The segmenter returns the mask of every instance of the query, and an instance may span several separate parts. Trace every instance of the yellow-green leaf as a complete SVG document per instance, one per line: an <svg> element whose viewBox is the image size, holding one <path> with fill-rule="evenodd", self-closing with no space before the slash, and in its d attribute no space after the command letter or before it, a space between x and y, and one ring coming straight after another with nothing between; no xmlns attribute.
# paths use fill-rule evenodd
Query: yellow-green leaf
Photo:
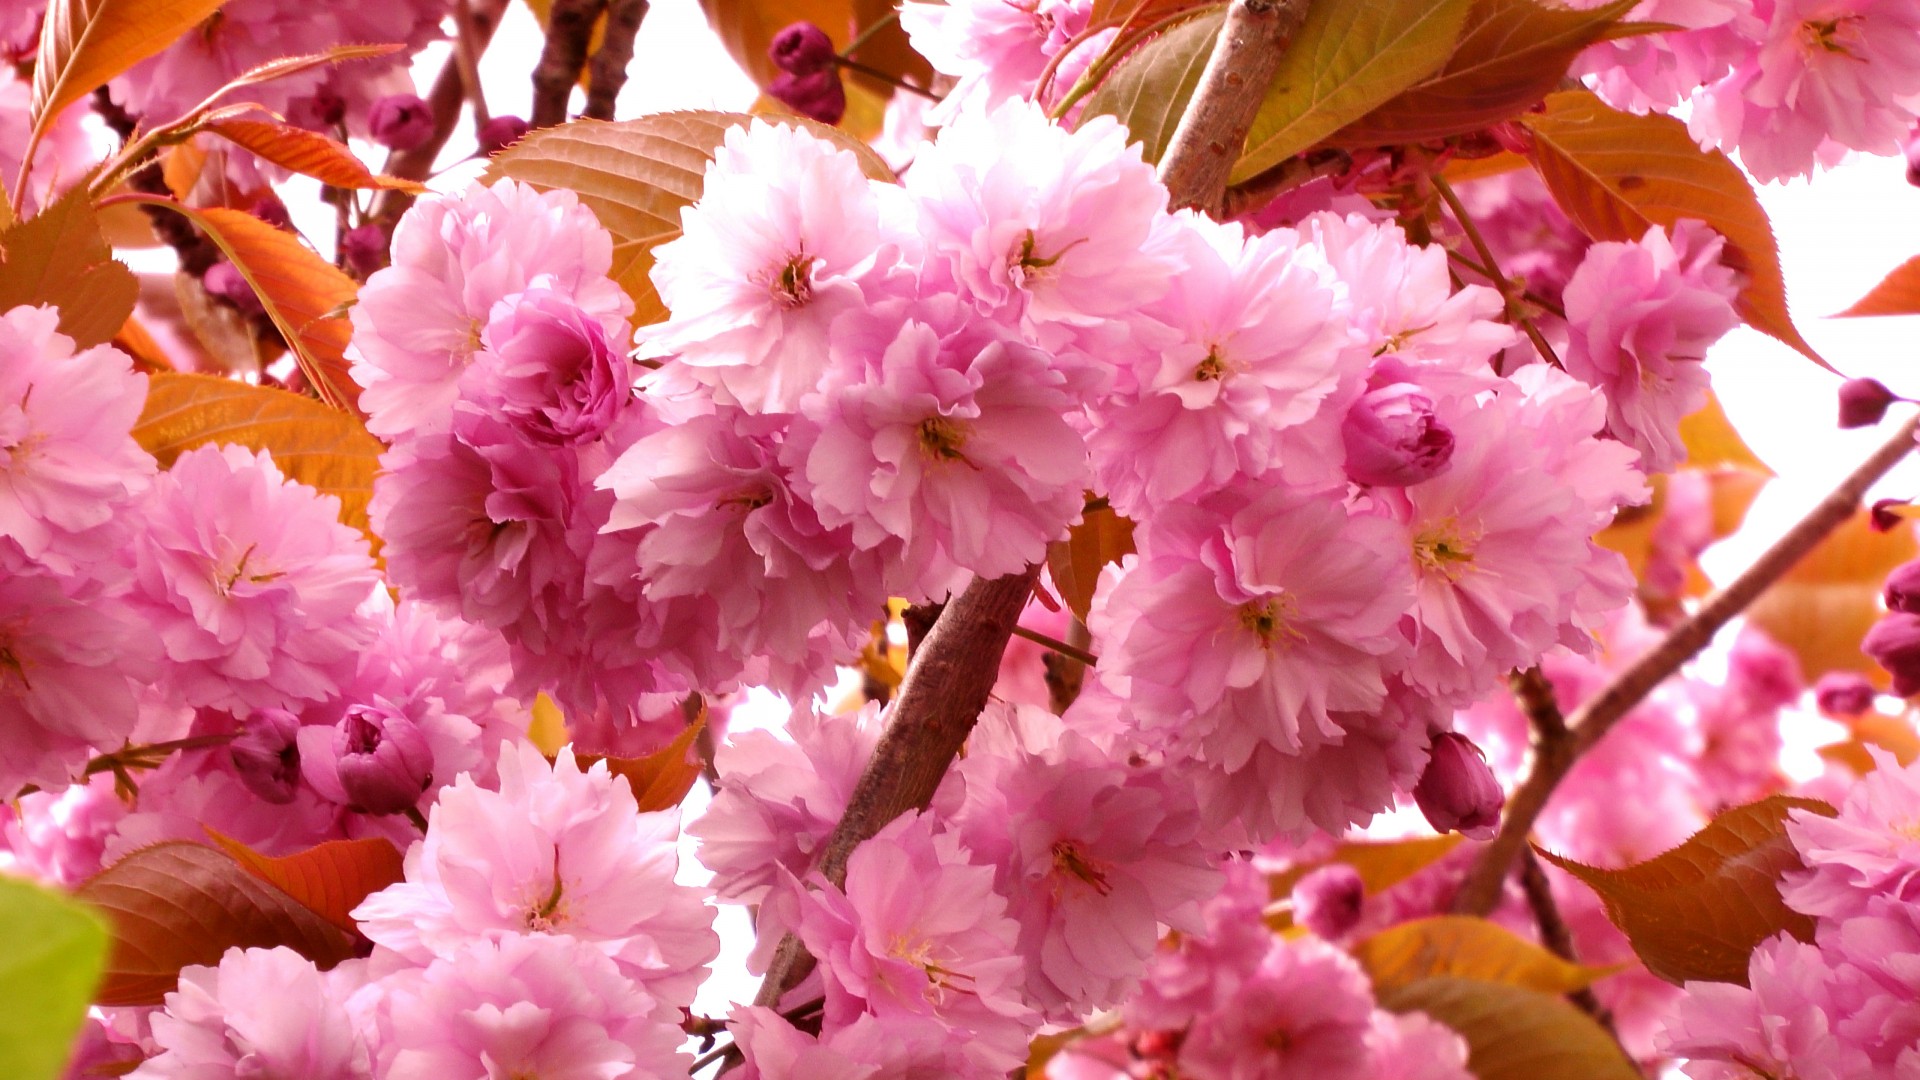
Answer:
<svg viewBox="0 0 1920 1080"><path fill-rule="evenodd" d="M19 305L51 304L59 309L59 329L83 348L112 340L132 313L140 291L137 278L128 268L113 259L83 185L79 184L34 217L0 233L0 314Z"/></svg>
<svg viewBox="0 0 1920 1080"><path fill-rule="evenodd" d="M1377 992L1396 989L1425 978L1447 976L1501 983L1559 995L1583 989L1616 970L1570 963L1487 919L1447 915L1404 922L1371 936L1354 947L1352 953L1374 982Z"/></svg>
<svg viewBox="0 0 1920 1080"><path fill-rule="evenodd" d="M206 443L229 444L271 452L278 467L289 477L339 499L341 522L366 532L377 550L378 541L371 532L366 512L383 447L355 417L298 394L213 376L181 373L162 373L151 376L145 410L131 434L166 468L183 452Z"/></svg>
<svg viewBox="0 0 1920 1080"><path fill-rule="evenodd" d="M1395 1012L1421 1011L1460 1033L1469 1045L1468 1069L1477 1080L1644 1080L1641 1071L1627 1059L1615 1040L1592 1019L1561 997L1526 988L1463 978L1438 977L1420 980L1380 994L1381 1006Z"/></svg>
<svg viewBox="0 0 1920 1080"><path fill-rule="evenodd" d="M157 54L213 14L225 0L52 0L47 7L35 64L32 101L33 129L30 144L36 143L64 108L148 57Z"/></svg>
<svg viewBox="0 0 1920 1080"><path fill-rule="evenodd" d="M354 189L397 189L418 194L427 190L416 182L372 173L346 145L323 134L276 121L247 119L225 119L206 125L206 130L218 135L266 160L299 174L315 178L332 187Z"/></svg>
<svg viewBox="0 0 1920 1080"><path fill-rule="evenodd" d="M1072 527L1067 539L1049 545L1047 555L1048 570L1061 599L1076 616L1085 620L1103 568L1135 550L1133 540L1133 523L1107 506L1086 513L1081 523Z"/></svg>
<svg viewBox="0 0 1920 1080"><path fill-rule="evenodd" d="M1709 393L1707 404L1681 420L1678 432L1687 451L1686 467L1703 469L1721 467L1733 467L1755 470L1769 477L1776 475L1755 453L1732 425L1716 395Z"/></svg>
<svg viewBox="0 0 1920 1080"><path fill-rule="evenodd" d="M13 1080L53 1080L62 1075L75 1035L79 1031L105 963L109 939L106 925L82 904L21 879L0 875L0 1000L8 1004L0 1013L0 1075Z"/></svg>
<svg viewBox="0 0 1920 1080"><path fill-rule="evenodd" d="M1128 130L1134 140L1143 144L1143 156L1150 165L1159 162L1200 79L1224 20L1224 9L1216 6L1157 35L1126 55L1084 103L1081 122L1095 115L1114 115Z"/></svg>
<svg viewBox="0 0 1920 1080"><path fill-rule="evenodd" d="M1532 161L1562 209L1591 238L1602 241L1636 241L1654 224L1670 230L1679 219L1699 219L1727 239L1726 262L1748 278L1735 306L1744 320L1824 366L1828 366L1796 329L1789 314L1784 280L1772 227L1746 175L1720 151L1702 151L1679 120L1659 114L1637 115L1612 109L1586 90L1550 94L1544 112L1525 114L1519 120L1533 135Z"/></svg>
<svg viewBox="0 0 1920 1080"><path fill-rule="evenodd" d="M1439 70L1452 55L1471 5L1471 0L1379 0L1367 3L1316 3L1310 7L1306 18L1281 60L1279 70L1251 127L1245 148L1230 180L1239 183L1306 150Z"/></svg>
<svg viewBox="0 0 1920 1080"><path fill-rule="evenodd" d="M1884 687L1889 683L1887 673L1859 650L1860 641L1881 615L1880 594L1886 575L1894 568L1920 555L1912 527L1904 525L1883 533L1872 529L1869 511L1861 510L1839 527L1761 595L1745 616L1795 653L1809 681L1834 670L1859 672Z"/></svg>
<svg viewBox="0 0 1920 1080"><path fill-rule="evenodd" d="M1920 255L1901 264L1859 301L1840 313L1835 317L1853 317L1920 314Z"/></svg>
<svg viewBox="0 0 1920 1080"><path fill-rule="evenodd" d="M1803 865L1785 830L1790 810L1833 816L1833 807L1814 800L1775 796L1725 811L1679 847L1647 861L1617 871L1588 866L1542 851L1542 856L1589 885L1601 897L1610 920L1626 934L1635 951L1653 974L1674 983L1697 980L1747 984L1749 958L1755 946L1784 931L1806 942L1813 939L1813 920L1787 907L1779 895L1780 876Z"/></svg>

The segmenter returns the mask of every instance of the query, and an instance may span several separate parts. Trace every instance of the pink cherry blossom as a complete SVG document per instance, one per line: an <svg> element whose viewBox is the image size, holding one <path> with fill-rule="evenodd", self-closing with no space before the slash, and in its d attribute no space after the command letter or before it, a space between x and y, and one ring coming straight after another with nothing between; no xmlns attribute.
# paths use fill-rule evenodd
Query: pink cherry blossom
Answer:
<svg viewBox="0 0 1920 1080"><path fill-rule="evenodd" d="M1852 1080L1877 1075L1863 1050L1835 1038L1835 1025L1861 1003L1836 976L1819 949L1782 933L1757 947L1750 961L1749 985L1691 982L1656 1042L1663 1052L1691 1060L1682 1070L1695 1080L1741 1080L1756 1075L1792 1076L1804 1080Z"/></svg>
<svg viewBox="0 0 1920 1080"><path fill-rule="evenodd" d="M160 1051L131 1074L141 1080L199 1080L219 1076L297 1076L314 1080L371 1080L373 1074L368 1045L346 1008L344 986L288 947L229 949L216 967L193 965L181 970L179 988L167 994L165 1009L152 1018L152 1034Z"/></svg>
<svg viewBox="0 0 1920 1080"><path fill-rule="evenodd" d="M1368 1049L1373 1059L1369 1076L1374 1080L1474 1080L1467 1067L1468 1046L1459 1033L1420 1012L1394 1013L1376 1009L1367 1037Z"/></svg>
<svg viewBox="0 0 1920 1080"><path fill-rule="evenodd" d="M25 876L62 888L73 888L103 868L106 843L128 812L113 790L113 777L102 773L60 790L44 790L21 796L0 808L0 872Z"/></svg>
<svg viewBox="0 0 1920 1080"><path fill-rule="evenodd" d="M1842 919L1865 912L1873 897L1888 897L1905 903L1920 900L1920 837L1914 836L1914 824L1920 820L1920 763L1902 767L1886 752L1870 748L1877 767L1850 790L1836 817L1830 818L1799 809L1791 813L1787 829L1808 870L1790 875L1782 888L1782 898L1797 911L1828 919Z"/></svg>
<svg viewBox="0 0 1920 1080"><path fill-rule="evenodd" d="M960 80L938 111L942 118L957 117L968 111L993 109L1010 98L1034 96L1037 82L1052 59L1086 28L1093 5L1082 0L962 0L953 4L909 3L901 7L900 23L917 49L937 71Z"/></svg>
<svg viewBox="0 0 1920 1080"><path fill-rule="evenodd" d="M1671 109L1698 88L1719 80L1749 51L1764 25L1754 14L1754 0L1646 0L1634 8L1630 21L1664 22L1678 28L1668 32L1630 37L1595 45L1577 59L1572 73L1589 77L1595 90L1614 107L1638 113ZM1599 0L1579 0L1570 6L1589 8L1598 7Z"/></svg>
<svg viewBox="0 0 1920 1080"><path fill-rule="evenodd" d="M1227 996L1218 1011L1196 1016L1178 1050L1180 1074L1200 1080L1251 1080L1264 1076L1297 1075L1334 1080L1373 1080L1367 1036L1373 1023L1373 1000L1367 977L1351 957L1314 937L1287 940L1272 937L1256 969Z"/></svg>
<svg viewBox="0 0 1920 1080"><path fill-rule="evenodd" d="M461 397L479 408L506 417L520 433L535 443L563 445L589 441L603 434L621 414L631 395L634 370L601 320L576 305L566 294L537 286L497 303L481 339L484 346L461 379Z"/></svg>

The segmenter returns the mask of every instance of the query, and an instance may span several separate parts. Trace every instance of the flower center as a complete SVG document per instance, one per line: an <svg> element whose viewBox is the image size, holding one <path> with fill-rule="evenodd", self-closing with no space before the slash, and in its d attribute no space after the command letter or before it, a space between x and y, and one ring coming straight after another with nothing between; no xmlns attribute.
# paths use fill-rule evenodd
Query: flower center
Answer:
<svg viewBox="0 0 1920 1080"><path fill-rule="evenodd" d="M921 937L895 933L889 940L887 953L895 959L921 970L925 975L930 987L942 991L967 992L968 988L956 983L973 981L971 976L946 968L935 960L933 942Z"/></svg>
<svg viewBox="0 0 1920 1080"><path fill-rule="evenodd" d="M1289 595L1283 593L1243 603L1239 609L1239 618L1242 626L1256 635L1264 649L1271 649L1277 641L1283 649L1305 640L1305 635L1290 625L1290 620L1299 614L1297 602Z"/></svg>
<svg viewBox="0 0 1920 1080"><path fill-rule="evenodd" d="M562 909L563 885L559 862L559 852L556 846L553 857L553 880L549 894L527 910L524 920L525 926L530 932L549 933L557 932L568 921L566 914Z"/></svg>
<svg viewBox="0 0 1920 1080"><path fill-rule="evenodd" d="M1227 371L1227 366L1219 351L1218 346L1213 346L1206 356L1195 368L1192 376L1195 381L1203 382L1218 381L1224 378Z"/></svg>
<svg viewBox="0 0 1920 1080"><path fill-rule="evenodd" d="M922 420L917 428L920 450L925 457L937 461L965 460L962 450L968 436L965 427L961 422L945 416L935 415Z"/></svg>
<svg viewBox="0 0 1920 1080"><path fill-rule="evenodd" d="M1104 870L1099 864L1087 858L1071 840L1060 840L1053 843L1052 850L1055 869L1066 873L1090 885L1096 893L1102 896L1110 895L1112 889Z"/></svg>
<svg viewBox="0 0 1920 1080"><path fill-rule="evenodd" d="M1464 534L1456 522L1450 519L1431 526L1413 540L1413 556L1417 567L1422 573L1433 572L1452 582L1472 568L1474 560L1472 548L1479 536Z"/></svg>
<svg viewBox="0 0 1920 1080"><path fill-rule="evenodd" d="M32 685L25 669L25 663L15 650L14 642L9 637L0 637L0 690L4 690L12 683L17 682L21 690L32 693Z"/></svg>
<svg viewBox="0 0 1920 1080"><path fill-rule="evenodd" d="M716 508L736 508L743 514L750 513L773 502L773 493L763 485L744 489L718 501Z"/></svg>
<svg viewBox="0 0 1920 1080"><path fill-rule="evenodd" d="M1861 59L1852 47L1857 42L1840 40L1843 34L1849 39L1855 38L1857 33L1852 24L1859 22L1864 17L1857 15L1848 15L1825 20L1807 20L1802 23L1802 30L1806 43L1810 48L1855 59Z"/></svg>
<svg viewBox="0 0 1920 1080"><path fill-rule="evenodd" d="M791 258L782 268L775 279L772 290L775 300L781 307L790 309L802 306L810 301L812 288L811 277L815 259L803 250Z"/></svg>
<svg viewBox="0 0 1920 1080"><path fill-rule="evenodd" d="M229 596L242 579L254 584L262 584L269 583L284 575L280 572L271 572L252 574L247 574L247 564L258 544L247 546L241 554L239 559L232 569L216 576L214 582L217 592L222 596Z"/></svg>
<svg viewBox="0 0 1920 1080"><path fill-rule="evenodd" d="M1373 355L1377 357L1392 353L1397 353L1406 346L1411 339L1420 333L1433 328L1435 324L1427 325L1405 329L1392 334L1378 347Z"/></svg>
<svg viewBox="0 0 1920 1080"><path fill-rule="evenodd" d="M1046 272L1051 270L1068 251L1083 241L1079 240L1072 241L1049 256L1038 252L1038 240L1033 231L1028 230L1024 235L1017 251L1011 255L1008 262L1010 276L1016 285L1025 285L1049 276Z"/></svg>

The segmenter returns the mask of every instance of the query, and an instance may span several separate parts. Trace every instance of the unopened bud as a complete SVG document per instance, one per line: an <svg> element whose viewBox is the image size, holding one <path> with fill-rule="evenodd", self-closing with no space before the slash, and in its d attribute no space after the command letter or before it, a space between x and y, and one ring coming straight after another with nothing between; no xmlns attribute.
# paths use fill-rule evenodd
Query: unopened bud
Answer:
<svg viewBox="0 0 1920 1080"><path fill-rule="evenodd" d="M1883 596L1888 610L1920 615L1920 559L1902 564L1889 573L1885 583Z"/></svg>
<svg viewBox="0 0 1920 1080"><path fill-rule="evenodd" d="M1450 731L1434 735L1428 763L1413 791L1417 805L1430 824L1439 832L1458 831L1475 840L1491 840L1498 828L1505 795L1479 748L1465 736Z"/></svg>
<svg viewBox="0 0 1920 1080"><path fill-rule="evenodd" d="M1905 150L1908 182L1913 186L1920 187L1920 137L1916 137L1907 143Z"/></svg>
<svg viewBox="0 0 1920 1080"><path fill-rule="evenodd" d="M209 266L202 279L202 286L207 293L225 300L242 313L252 316L264 315L264 309L255 291L238 269L229 262L223 261Z"/></svg>
<svg viewBox="0 0 1920 1080"><path fill-rule="evenodd" d="M398 151L409 151L425 145L434 135L435 125L429 105L416 95L403 93L386 96L375 102L369 112L368 121L371 138L382 145Z"/></svg>
<svg viewBox="0 0 1920 1080"><path fill-rule="evenodd" d="M1920 615L1897 611L1883 616L1866 634L1861 644L1861 650L1892 675L1892 689L1897 696L1908 697L1920 692Z"/></svg>
<svg viewBox="0 0 1920 1080"><path fill-rule="evenodd" d="M300 775L300 758L296 737L301 725L296 715L281 709L265 709L249 717L240 733L227 747L236 776L249 791L270 804L286 804L294 798Z"/></svg>
<svg viewBox="0 0 1920 1080"><path fill-rule="evenodd" d="M388 253L389 239L381 227L373 224L358 226L347 232L342 239L342 250L346 263L355 273L364 278L385 266L389 257Z"/></svg>
<svg viewBox="0 0 1920 1080"><path fill-rule="evenodd" d="M397 814L414 806L430 782L433 757L428 743L415 724L401 712L384 704L351 707L334 732L333 745L338 756L336 766L340 786L351 808L370 814Z"/></svg>
<svg viewBox="0 0 1920 1080"><path fill-rule="evenodd" d="M518 116L505 115L492 117L478 128L477 139L480 153L490 156L511 145L527 134L531 129L530 122Z"/></svg>
<svg viewBox="0 0 1920 1080"><path fill-rule="evenodd" d="M262 221L279 229L289 230L293 227L291 217L286 205L276 196L269 192L257 199L250 208L251 213Z"/></svg>
<svg viewBox="0 0 1920 1080"><path fill-rule="evenodd" d="M1850 429L1876 425L1882 420L1888 407L1898 399L1887 387L1873 379L1858 378L1845 381L1839 389L1839 428Z"/></svg>
<svg viewBox="0 0 1920 1080"><path fill-rule="evenodd" d="M1333 940L1344 936L1360 922L1364 897L1364 884L1358 871L1347 863L1332 863L1304 875L1291 890L1294 921L1324 939Z"/></svg>
<svg viewBox="0 0 1920 1080"><path fill-rule="evenodd" d="M833 67L837 58L837 52L830 38L821 28L811 22L796 22L786 27L773 37L768 49L768 55L775 66L781 71L798 76L807 75Z"/></svg>
<svg viewBox="0 0 1920 1080"><path fill-rule="evenodd" d="M1877 692L1871 682L1857 672L1835 671L1822 676L1815 685L1815 695L1817 706L1822 713L1832 718L1849 719L1863 715L1873 707Z"/></svg>
<svg viewBox="0 0 1920 1080"><path fill-rule="evenodd" d="M1432 400L1411 383L1397 383L1369 391L1348 410L1341 429L1346 471L1354 482L1370 486L1405 486L1425 481L1447 470L1455 444L1452 433L1434 414Z"/></svg>
<svg viewBox="0 0 1920 1080"><path fill-rule="evenodd" d="M309 119L324 127L332 127L341 123L345 117L348 105L345 100L332 86L321 86L300 104L307 115L295 119Z"/></svg>
<svg viewBox="0 0 1920 1080"><path fill-rule="evenodd" d="M838 124L845 112L846 100L838 69L828 68L804 75L782 72L767 88L767 94L802 116L829 125Z"/></svg>

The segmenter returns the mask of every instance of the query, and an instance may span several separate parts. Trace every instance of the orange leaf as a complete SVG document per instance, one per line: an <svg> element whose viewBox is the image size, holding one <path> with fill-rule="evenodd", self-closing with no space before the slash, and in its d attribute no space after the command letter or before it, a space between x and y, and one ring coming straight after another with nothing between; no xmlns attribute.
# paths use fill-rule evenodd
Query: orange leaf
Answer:
<svg viewBox="0 0 1920 1080"><path fill-rule="evenodd" d="M1119 515L1108 506L1085 513L1081 523L1072 527L1067 539L1049 545L1047 553L1048 570L1062 599L1073 613L1085 620L1103 568L1135 550L1133 540L1133 522Z"/></svg>
<svg viewBox="0 0 1920 1080"><path fill-rule="evenodd" d="M53 0L47 6L34 69L32 108L34 124L29 145L37 144L58 114L66 107L149 56L159 53L215 12L225 0Z"/></svg>
<svg viewBox="0 0 1920 1080"><path fill-rule="evenodd" d="M1896 268L1864 297L1835 317L1852 317L1920 314L1920 256L1915 256Z"/></svg>
<svg viewBox="0 0 1920 1080"><path fill-rule="evenodd" d="M1699 219L1727 239L1727 263L1748 277L1736 306L1745 321L1825 367L1825 362L1792 324L1772 226L1746 175L1720 151L1702 151L1679 120L1659 114L1636 115L1611 109L1590 92L1578 90L1549 95L1545 112L1520 117L1534 138L1531 158L1561 208L1591 238L1601 241L1636 241L1656 224L1670 230L1679 219Z"/></svg>
<svg viewBox="0 0 1920 1080"><path fill-rule="evenodd" d="M360 189L396 189L417 194L425 191L424 186L413 181L374 174L343 144L323 134L275 121L228 119L210 123L206 129L273 163L337 188Z"/></svg>
<svg viewBox="0 0 1920 1080"><path fill-rule="evenodd" d="M1920 555L1912 528L1902 527L1883 533L1872 530L1869 512L1862 510L1840 526L1761 596L1747 611L1747 618L1797 654L1807 680L1838 670L1860 672L1884 687L1888 681L1887 673L1859 650L1860 640L1881 615L1880 592L1890 570Z"/></svg>
<svg viewBox="0 0 1920 1080"><path fill-rule="evenodd" d="M110 341L131 317L139 292L138 280L126 266L114 260L100 230L98 219L81 183L34 217L0 232L0 313L21 305L51 304L59 309L59 330L84 348Z"/></svg>
<svg viewBox="0 0 1920 1080"><path fill-rule="evenodd" d="M581 755L576 759L583 769L598 761L604 761L612 774L627 778L641 812L663 811L678 806L701 775L701 765L694 753L694 743L706 725L707 714L703 702L698 714L691 723L663 749L641 758L626 759Z"/></svg>
<svg viewBox="0 0 1920 1080"><path fill-rule="evenodd" d="M355 954L355 938L248 871L227 854L212 847L183 841L168 841L135 851L80 885L75 894L104 913L114 931L107 966L97 1005L157 1005L176 985L180 969L189 965L216 965L229 947L289 947L325 970Z"/></svg>
<svg viewBox="0 0 1920 1080"><path fill-rule="evenodd" d="M208 836L245 870L293 898L309 910L351 934L359 931L350 913L369 895L404 879L402 855L389 839L377 838L328 841L290 856L268 857L203 824Z"/></svg>

